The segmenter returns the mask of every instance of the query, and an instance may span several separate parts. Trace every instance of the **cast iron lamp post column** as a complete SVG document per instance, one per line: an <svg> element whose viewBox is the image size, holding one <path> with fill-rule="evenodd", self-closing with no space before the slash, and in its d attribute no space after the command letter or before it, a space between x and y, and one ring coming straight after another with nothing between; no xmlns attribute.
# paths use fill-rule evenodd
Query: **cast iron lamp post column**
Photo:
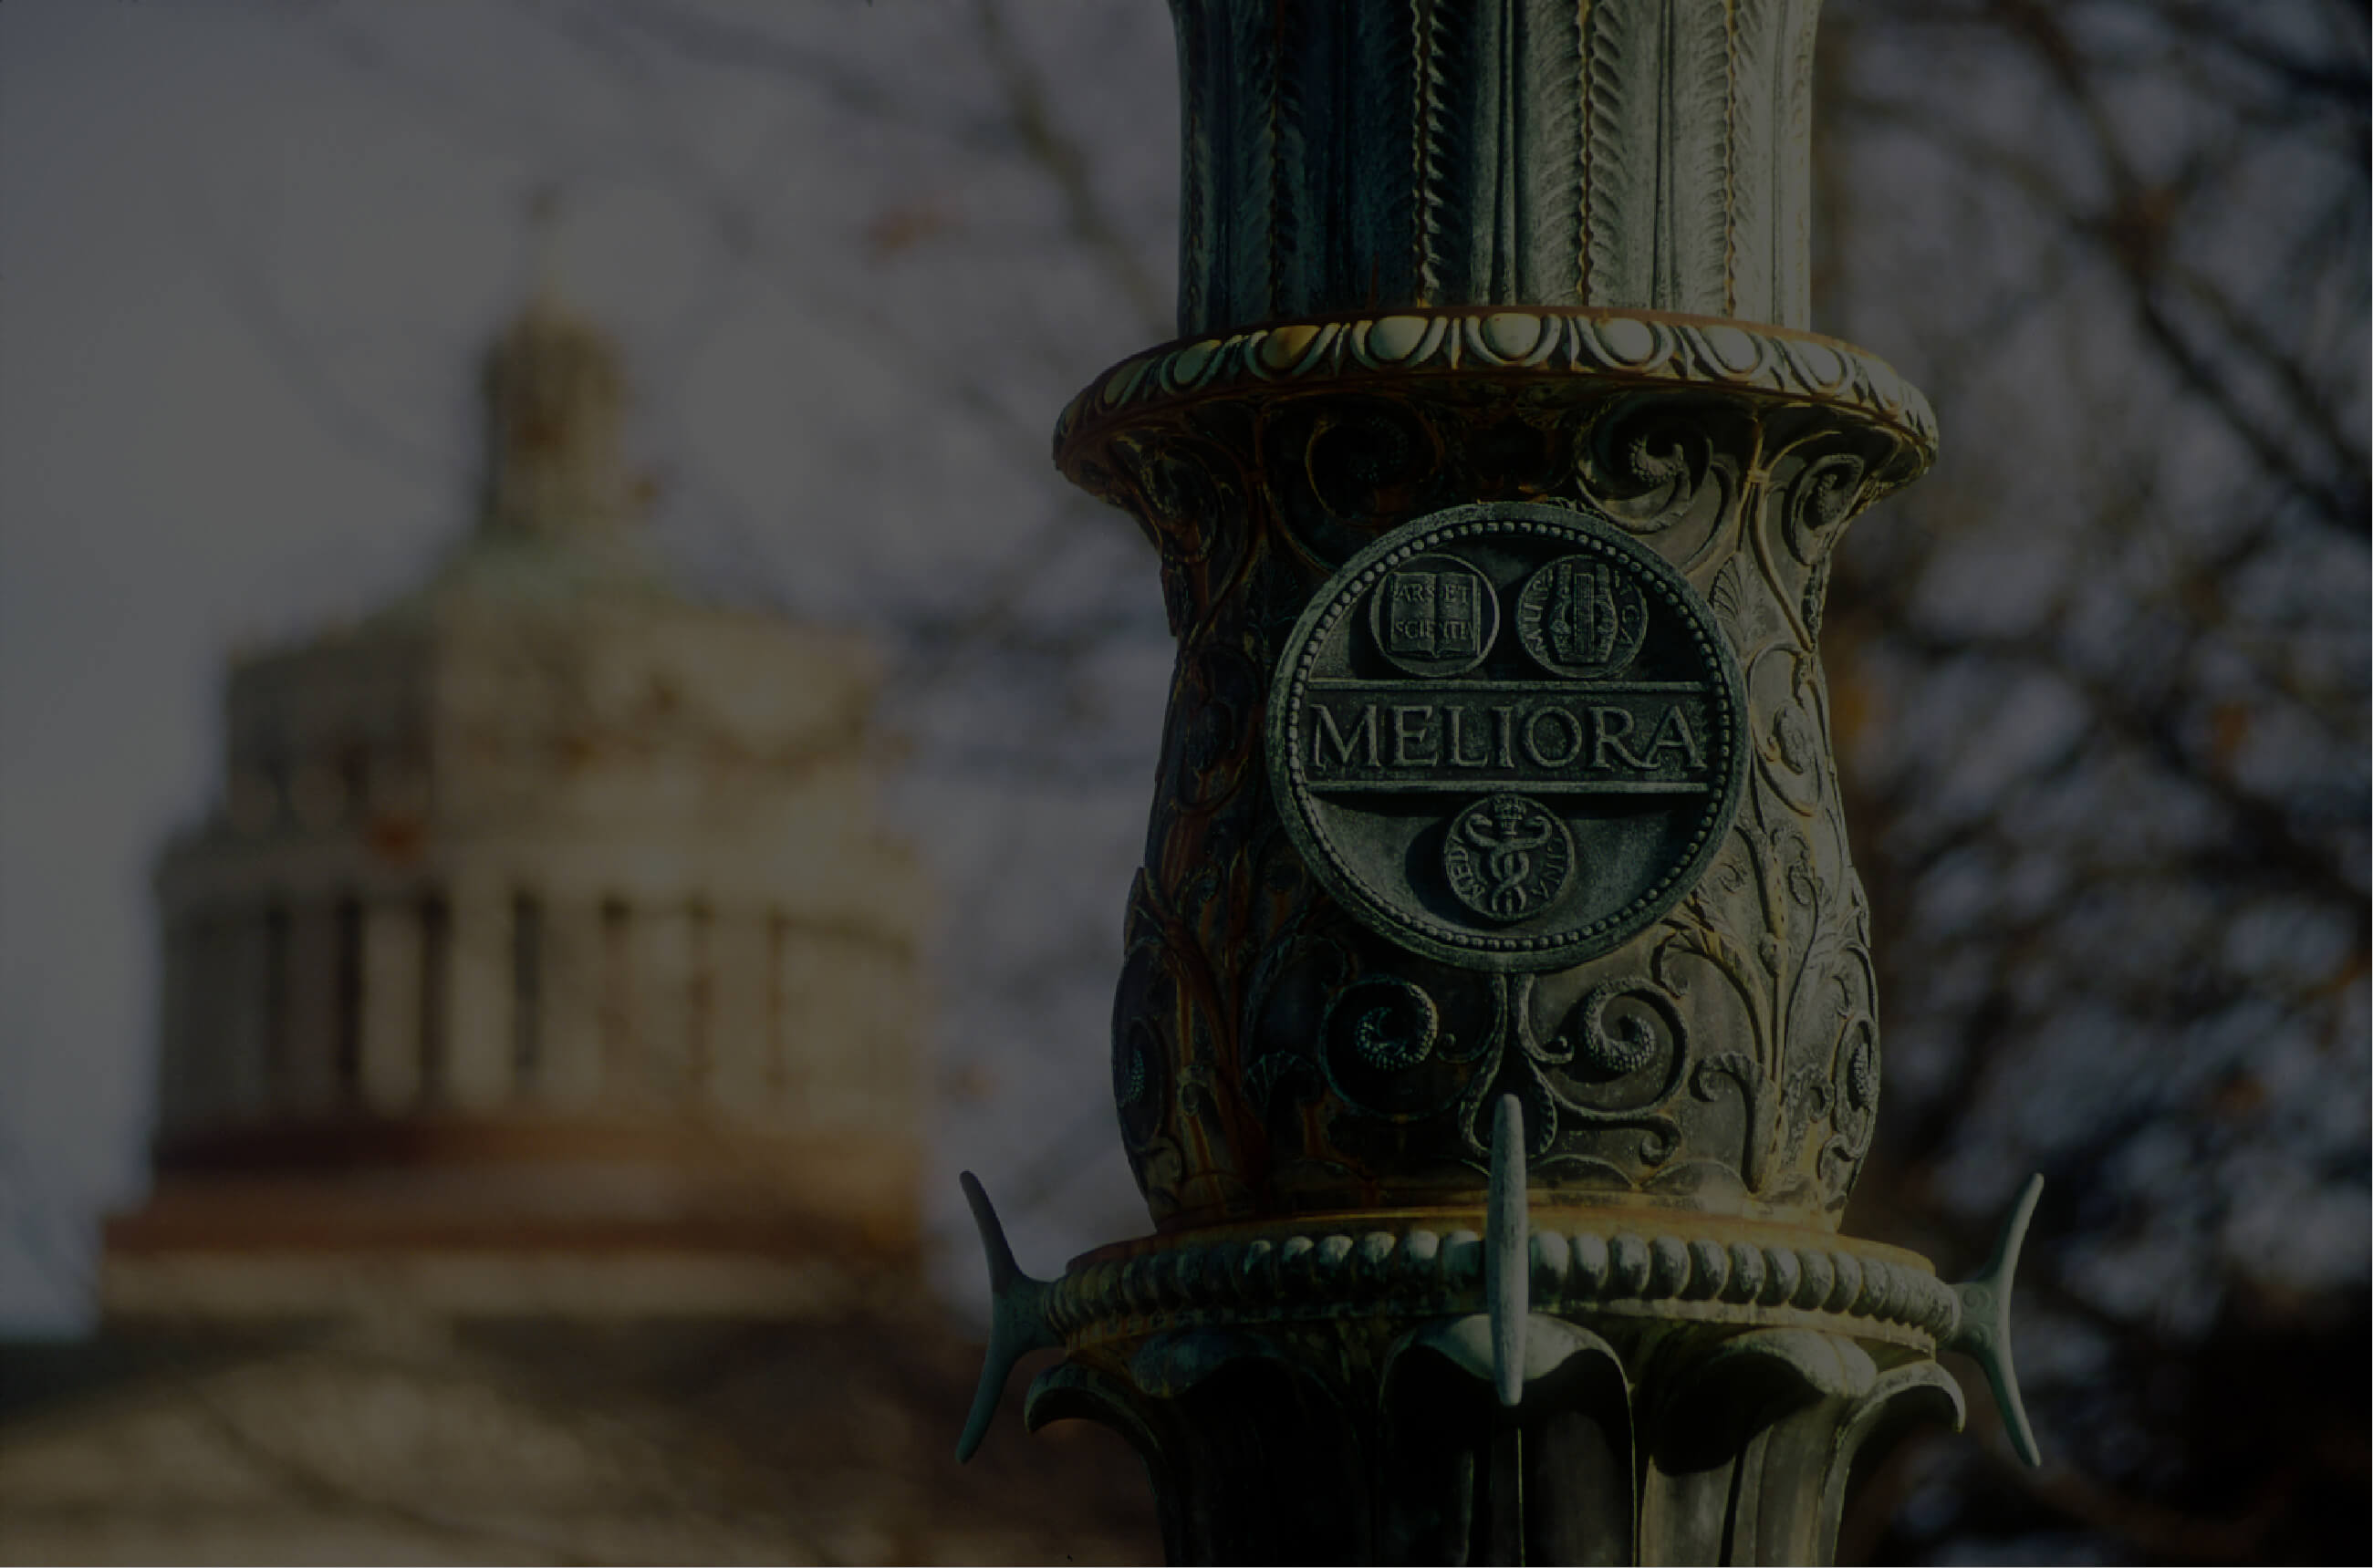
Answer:
<svg viewBox="0 0 2373 1568"><path fill-rule="evenodd" d="M1032 1388L1030 1424L1078 1414L1116 1426L1147 1458L1174 1561L1826 1562L1855 1454L1899 1421L1961 1416L1939 1349L1980 1352L2028 1449L2007 1369L2006 1285L2030 1189L1986 1279L1948 1287L1922 1258L1837 1229L1874 1129L1881 1064L1867 909L1846 851L1818 640L1830 553L1850 519L1929 465L1935 428L1923 398L1873 356L1806 331L1812 0L1175 0L1185 100L1179 339L1108 370L1065 411L1055 443L1065 474L1131 512L1156 543L1179 654L1144 864L1132 891L1112 1046L1119 1128L1157 1231L1086 1255L1054 1282L1022 1275L969 1176L998 1293L997 1330L964 1453L977 1443L1012 1357L1036 1345L1070 1352Z"/></svg>

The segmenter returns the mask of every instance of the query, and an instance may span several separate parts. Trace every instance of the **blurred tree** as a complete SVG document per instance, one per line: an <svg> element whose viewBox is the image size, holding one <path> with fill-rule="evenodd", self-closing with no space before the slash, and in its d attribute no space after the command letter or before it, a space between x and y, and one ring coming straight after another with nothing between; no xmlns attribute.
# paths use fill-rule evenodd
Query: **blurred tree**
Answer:
<svg viewBox="0 0 2373 1568"><path fill-rule="evenodd" d="M1826 634L1860 863L1876 908L1891 1069L1878 1157L1860 1188L1855 1221L1967 1269L2027 1169L2052 1181L2023 1268L2021 1370L2053 1464L2028 1476L1993 1445L1918 1444L1875 1487L1860 1539L1876 1560L2355 1561L2367 1556L2367 61L2365 8L2338 0L2216 6L2188 0L1833 0L1823 24L1826 328L1884 351L1939 407L1948 455L1934 474L1863 527L1841 555Z"/></svg>
<svg viewBox="0 0 2373 1568"><path fill-rule="evenodd" d="M1940 410L1948 454L1936 473L1860 526L1838 561L1825 634L1859 861L1876 910L1891 1071L1878 1155L1861 1185L1853 1224L1969 1269L2028 1169L2052 1178L2023 1271L2021 1366L2052 1464L2026 1475L1992 1442L1917 1441L1876 1475L1846 1543L1883 1560L2357 1560L2367 1556L2367 13L2355 0L1830 0L1821 40L1818 321L1891 358ZM448 122L584 182L654 181L712 241L717 284L668 351L687 361L722 338L755 287L841 323L907 385L913 427L988 445L962 467L984 498L905 558L871 536L844 540L858 588L829 606L893 641L923 806L956 920L941 984L963 1021L945 1036L972 1123L1008 1125L1004 1207L1038 1212L1041 1246L1117 1235L1134 1206L1110 1128L1100 1031L1167 668L1152 564L1128 526L1067 490L1044 463L1045 435L1063 400L1109 361L1166 336L1173 156L1167 29L1158 6L792 9L668 0L517 8L520 37L614 107L598 134L546 123L493 82L395 47L392 7L292 10L289 24ZM812 530L706 478L686 438L672 516L727 579L805 608ZM805 109L736 163L701 126L704 96L729 81ZM784 193L787 160L832 158L881 195L841 234ZM843 460L859 478L897 493L906 429ZM931 812L962 798L969 837Z"/></svg>

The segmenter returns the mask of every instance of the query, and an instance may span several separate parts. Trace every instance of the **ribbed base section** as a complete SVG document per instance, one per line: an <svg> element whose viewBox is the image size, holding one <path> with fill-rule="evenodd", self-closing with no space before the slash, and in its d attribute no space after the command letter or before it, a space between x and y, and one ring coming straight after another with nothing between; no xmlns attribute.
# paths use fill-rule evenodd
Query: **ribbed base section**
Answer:
<svg viewBox="0 0 2373 1568"><path fill-rule="evenodd" d="M1048 1288L1046 1315L1071 1352L1030 1391L1029 1425L1084 1417L1122 1432L1148 1462L1173 1562L1826 1563L1856 1458L1903 1422L1927 1418L1960 1425L1961 1396L1934 1352L1954 1330L1958 1304L1921 1260L1891 1249L1781 1226L1682 1220L1659 1230L1632 1215L1540 1212L1529 1237L1533 1309L1525 1316L1515 1402L1501 1395L1480 1226L1435 1229L1443 1216L1390 1217L1359 1235L1181 1236L1091 1255Z"/></svg>

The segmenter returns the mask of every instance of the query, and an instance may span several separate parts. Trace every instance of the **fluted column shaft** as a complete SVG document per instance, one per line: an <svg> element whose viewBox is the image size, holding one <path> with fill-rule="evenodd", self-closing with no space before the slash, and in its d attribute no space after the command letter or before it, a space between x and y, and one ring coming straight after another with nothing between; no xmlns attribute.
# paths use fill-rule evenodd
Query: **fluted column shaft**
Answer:
<svg viewBox="0 0 2373 1568"><path fill-rule="evenodd" d="M1219 333L1267 321L1427 307L1524 304L1677 311L1807 328L1811 67L1818 0L1414 0L1350 6L1314 0L1181 0L1174 6L1184 100L1179 330L1182 336Z"/></svg>

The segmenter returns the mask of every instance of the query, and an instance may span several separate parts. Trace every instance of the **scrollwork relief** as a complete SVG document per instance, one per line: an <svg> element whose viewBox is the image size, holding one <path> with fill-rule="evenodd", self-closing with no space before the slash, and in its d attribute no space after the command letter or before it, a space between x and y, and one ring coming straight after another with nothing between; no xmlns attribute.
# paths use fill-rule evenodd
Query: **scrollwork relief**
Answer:
<svg viewBox="0 0 2373 1568"><path fill-rule="evenodd" d="M1331 1189L1371 1201L1437 1201L1479 1176L1483 1107L1508 1092L1526 1103L1537 1181L1555 1187L1733 1194L1833 1221L1868 1151L1879 1045L1866 919L1852 872L1829 753L1828 697L1814 642L1829 549L1853 513L1916 473L1927 451L1900 385L1825 348L1718 358L1701 330L1657 321L1631 330L1605 314L1584 321L1549 315L1532 334L1445 322L1318 327L1296 339L1180 350L1125 368L1076 404L1059 441L1066 466L1135 513L1163 554L1181 651L1114 1036L1116 1088L1133 1165L1165 1226L1323 1206ZM1409 515L1489 493L1599 511L1686 573L1744 675L1748 784L1727 838L1683 901L1620 949L1568 971L1497 977L1420 961L1348 919L1287 843L1261 763L1269 678L1301 610L1344 563ZM1769 402L1758 380L1806 375L1810 365L1858 392L1795 391ZM1634 356L1623 377L1588 371L1617 350Z"/></svg>
<svg viewBox="0 0 2373 1568"><path fill-rule="evenodd" d="M1754 451L1753 430L1739 428L1739 412L1717 399L1696 402L1643 394L1620 399L1592 414L1574 448L1578 481L1586 495L1626 527L1643 536L1677 532L1683 537L1662 544L1669 557L1689 572L1719 545L1724 525L1733 517L1742 480L1742 456Z"/></svg>

